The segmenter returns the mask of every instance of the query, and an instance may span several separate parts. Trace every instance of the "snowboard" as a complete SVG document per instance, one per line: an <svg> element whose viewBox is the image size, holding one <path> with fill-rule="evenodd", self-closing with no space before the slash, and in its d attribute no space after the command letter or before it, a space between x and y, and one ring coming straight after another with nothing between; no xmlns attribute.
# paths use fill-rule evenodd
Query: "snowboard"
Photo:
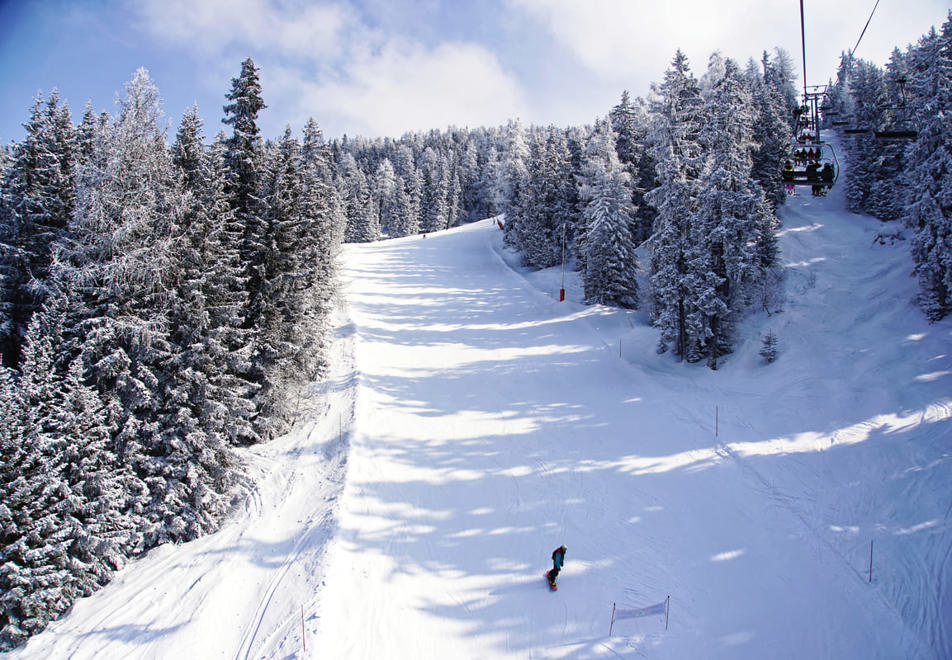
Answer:
<svg viewBox="0 0 952 660"><path fill-rule="evenodd" d="M549 579L548 572L545 572L543 575L546 582L551 592L552 591L557 591L558 588L556 583L551 582Z"/></svg>

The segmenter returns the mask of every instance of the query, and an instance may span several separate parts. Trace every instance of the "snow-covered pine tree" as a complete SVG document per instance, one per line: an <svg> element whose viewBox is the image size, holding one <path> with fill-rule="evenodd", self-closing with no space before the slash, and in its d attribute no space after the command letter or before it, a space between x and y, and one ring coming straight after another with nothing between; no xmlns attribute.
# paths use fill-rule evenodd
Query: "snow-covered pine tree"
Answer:
<svg viewBox="0 0 952 660"><path fill-rule="evenodd" d="M57 389L55 381L52 337L41 330L43 323L41 312L37 312L32 319L23 348L20 377L14 387L4 386L8 399L3 406L9 416L4 419L6 446L0 447L3 461L0 471L0 608L0 648L11 648L45 627L49 620L64 611L72 601L69 591L70 575L67 552L69 530L68 511L68 488L59 476L57 448L60 438L52 434L47 423L54 405Z"/></svg>
<svg viewBox="0 0 952 660"><path fill-rule="evenodd" d="M171 291L166 302L170 348L163 370L166 375L161 384L161 400L158 418L160 442L168 475L161 495L166 509L162 540L188 540L216 527L228 503L226 495L232 483L236 461L228 447L229 426L222 414L222 406L234 403L232 394L225 392L223 379L233 386L239 384L233 376L225 377L222 367L228 364L227 348L212 321L221 304L231 302L232 313L243 298L219 274L236 265L224 248L222 233L230 212L224 198L223 179L215 176L203 144L202 124L195 107L185 113L171 154L180 197L173 216L169 277ZM233 414L250 418L248 404L239 403Z"/></svg>
<svg viewBox="0 0 952 660"><path fill-rule="evenodd" d="M775 46L773 54L772 62L778 88L781 92L787 110L784 114L792 123L795 109L799 104L799 92L797 88L797 69L793 59L785 49Z"/></svg>
<svg viewBox="0 0 952 660"><path fill-rule="evenodd" d="M345 235L345 241L353 243L362 242L372 242L380 239L380 228L378 222L378 215L371 182L357 163L353 155L348 152L343 154L340 169L340 186L343 191L343 199L347 220Z"/></svg>
<svg viewBox="0 0 952 660"><path fill-rule="evenodd" d="M251 379L254 334L244 321L248 303L246 271L240 255L244 239L244 230L231 207L226 190L228 173L225 163L227 137L220 132L208 150L204 168L196 182L201 193L200 209L212 224L210 239L202 258L212 260L211 271L204 284L208 308L207 369L211 391L208 396L208 422L211 428L220 428L231 444L242 445L252 444L260 439L254 427L255 411L253 399L261 384Z"/></svg>
<svg viewBox="0 0 952 660"><path fill-rule="evenodd" d="M321 181L324 185L329 185L333 177L331 153L316 119L309 117L303 130L303 137L301 147L302 165L310 170L310 175Z"/></svg>
<svg viewBox="0 0 952 660"><path fill-rule="evenodd" d="M402 176L395 174L395 181L393 201L392 214L388 228L388 235L393 238L409 235L406 225L406 219L412 214L410 196L407 191L407 187Z"/></svg>
<svg viewBox="0 0 952 660"><path fill-rule="evenodd" d="M952 12L949 17L937 33L934 28L920 40L911 53L911 68L914 72L911 81L919 130L917 138L908 148L906 223L915 232L910 245L920 288L919 301L926 316L933 321L941 320L952 311L952 192Z"/></svg>
<svg viewBox="0 0 952 660"><path fill-rule="evenodd" d="M12 149L12 143L10 144L4 144L0 145L0 181L4 180L7 172L12 165L13 160Z"/></svg>
<svg viewBox="0 0 952 660"><path fill-rule="evenodd" d="M267 247L261 267L262 296L256 305L255 359L265 376L262 390L257 394L258 406L266 425L262 432L268 439L286 430L287 415L285 394L289 392L288 382L294 375L291 369L295 348L299 285L307 266L300 263L295 249L302 239L302 211L303 181L301 175L300 148L288 127L270 155L265 182L265 203L266 209L264 243ZM363 186L362 193L366 195L366 179L357 168Z"/></svg>
<svg viewBox="0 0 952 660"><path fill-rule="evenodd" d="M303 236L300 248L302 264L307 266L301 286L301 307L299 323L303 335L297 349L298 371L310 378L317 378L326 366L325 348L330 333L329 322L335 291L336 257L343 238L344 222L339 193L332 183L332 175L327 165L328 152L315 120L310 118L305 128L301 154L302 195L300 204Z"/></svg>
<svg viewBox="0 0 952 660"><path fill-rule="evenodd" d="M528 164L530 156L529 148L524 129L519 119L509 121L505 133L505 145L500 156L499 176L494 193L499 210L506 215L505 232L505 241L522 251L521 239L524 235L519 228L527 201L529 175Z"/></svg>
<svg viewBox="0 0 952 660"><path fill-rule="evenodd" d="M374 178L374 197L376 201L378 217L378 222L382 232L391 235L390 227L394 223L396 203L396 176L391 160L385 157L378 166Z"/></svg>
<svg viewBox="0 0 952 660"><path fill-rule="evenodd" d="M227 148L224 155L227 177L226 193L237 224L244 228L240 255L244 268L249 305L245 311L244 325L249 328L254 325L258 309L254 309L254 301L260 300L262 294L261 269L267 247L264 243L264 204L262 198L262 180L264 169L264 153L263 142L257 122L258 112L267 107L263 102L257 66L250 57L242 62L240 75L232 80L232 87L226 97L230 102L223 107L225 115L222 122L233 127L232 134L226 142ZM253 375L252 380L258 382L261 375Z"/></svg>
<svg viewBox="0 0 952 660"><path fill-rule="evenodd" d="M655 91L657 98L653 101L654 124L648 138L653 157L656 163L657 186L646 194L645 198L658 212L649 246L651 251L652 319L660 334L658 350L663 352L671 348L680 359L690 359L689 346L695 344L697 335L689 332L688 317L692 311L695 277L689 268L697 237L693 234L692 217L696 209L702 163L699 139L702 103L699 85L690 70L687 58L679 49L665 74L664 81Z"/></svg>
<svg viewBox="0 0 952 660"><path fill-rule="evenodd" d="M233 135L228 139L225 161L229 176L228 194L237 223L245 228L240 256L245 266L248 301L243 326L252 332L254 346L261 348L261 335L271 332L261 327L269 301L269 289L274 283L269 281L269 265L275 258L274 227L269 224L273 219L266 200L268 168L266 156L257 122L257 113L264 108L257 68L250 57L243 62L240 76L232 80L232 90L226 97L233 102L225 106L226 118L222 121L233 126ZM268 380L273 365L269 363L270 358L257 351L250 356L249 372L242 377L262 388L255 395L257 410L258 432L265 438L276 431L270 425L276 421L261 413L267 406L270 410L274 384ZM361 199L363 206L368 207L371 199L367 196Z"/></svg>
<svg viewBox="0 0 952 660"><path fill-rule="evenodd" d="M758 146L753 155L752 174L763 190L768 203L775 209L786 201L785 187L781 176L783 164L789 156L790 146L793 136L789 111L784 96L782 76L777 63L771 61L765 50L761 62L761 72L754 82L754 103L756 110L754 122L754 140Z"/></svg>
<svg viewBox="0 0 952 660"><path fill-rule="evenodd" d="M62 352L62 333L67 305L62 297L55 294L34 314L26 339L19 377L15 385L5 368L0 389L7 430L0 437L3 468L0 472L0 529L0 648L7 649L45 627L46 623L67 609L76 598L87 595L109 580L110 571L123 565L124 558L138 549L137 519L129 515L131 495L143 487L110 449L112 430L98 395L83 382L83 366L78 358L67 367L56 360L67 357Z"/></svg>
<svg viewBox="0 0 952 660"><path fill-rule="evenodd" d="M708 65L706 70L699 80L702 98L707 103L709 103L715 87L724 77L726 73L727 60L721 51L715 51L708 57Z"/></svg>
<svg viewBox="0 0 952 660"><path fill-rule="evenodd" d="M752 281L748 283L750 288L745 294L751 303L758 303L766 313L770 314L781 309L783 300L783 282L784 272L779 260L780 253L777 232L780 226L780 222L765 196L761 197L757 208L753 210L752 224L753 236L751 248L753 257Z"/></svg>
<svg viewBox="0 0 952 660"><path fill-rule="evenodd" d="M578 222L575 209L577 202L577 187L573 174L570 154L564 132L551 127L532 133L529 159L526 163L527 173L522 195L521 213L514 227L508 230L509 238L521 253L524 264L534 268L545 268L561 263L563 231L567 242L572 241L578 232Z"/></svg>
<svg viewBox="0 0 952 660"><path fill-rule="evenodd" d="M0 185L0 351L6 364L14 366L17 362L21 343L32 316L49 294L51 261L55 245L62 240L75 202L73 177L75 134L68 106L60 103L55 88L46 102L40 94L36 97L29 122L25 123L26 137L16 146L12 163Z"/></svg>
<svg viewBox="0 0 952 660"><path fill-rule="evenodd" d="M881 164L881 144L874 136L873 131L882 130L884 121L884 107L888 104L887 91L883 71L873 63L856 58L850 68L848 92L853 100L854 111L852 119L856 127L866 129L866 133L853 135L847 142L850 166L846 176L845 186L848 209L857 213L868 212L870 194L877 181L879 168Z"/></svg>
<svg viewBox="0 0 952 660"><path fill-rule="evenodd" d="M263 280L267 296L261 303L257 331L256 356L266 376L265 384L258 396L259 406L267 423L266 432L269 437L283 431L293 411L291 407L298 389L316 377L323 362L321 351L329 297L327 290L333 285L328 279L336 243L327 240L334 217L332 201L324 182L308 178L319 173L302 162L302 150L288 128L274 149L269 161L265 192L269 249L263 267Z"/></svg>
<svg viewBox="0 0 952 660"><path fill-rule="evenodd" d="M346 223L340 191L334 184L334 175L329 147L324 141L322 132L314 118L309 118L304 130L301 151L301 163L303 170L305 193L304 209L307 215L315 225L320 241L321 255L330 255L327 262L318 263L318 270L321 281L332 282L334 269L333 259L342 242Z"/></svg>
<svg viewBox="0 0 952 660"><path fill-rule="evenodd" d="M455 227L460 225L462 220L463 210L461 206L462 202L462 186L459 175L458 168L453 168L451 172L449 183L447 201L447 223L448 227Z"/></svg>
<svg viewBox="0 0 952 660"><path fill-rule="evenodd" d="M262 99L258 70L251 58L247 58L242 64L239 76L232 79L232 89L225 97L232 102L224 106L225 116L222 121L233 127L232 136L228 139L225 160L229 175L228 192L232 206L239 217L260 212L260 179L262 168L262 139L257 123L257 114L266 107Z"/></svg>
<svg viewBox="0 0 952 660"><path fill-rule="evenodd" d="M617 137L616 149L619 159L631 177L632 203L634 210L633 221L630 229L634 242L638 245L650 237L656 212L652 206L644 202L644 193L655 186L655 178L654 165L647 147L648 120L643 100L639 98L636 103L631 101L628 91L624 90L619 104L613 107L610 116L612 127Z"/></svg>
<svg viewBox="0 0 952 660"><path fill-rule="evenodd" d="M695 337L697 348L706 357L711 368L716 369L719 357L731 351L733 330L743 307L751 302L751 289L758 286L758 259L752 238L758 235L758 229L771 226L772 215L767 210L762 190L751 175L754 149L753 130L755 111L747 82L735 62L728 58L716 71L723 71L719 80L712 77L712 86L705 105L705 122L699 135L705 162L696 211L693 219L696 253L691 263L698 287L691 307L689 325L700 329L701 334Z"/></svg>
<svg viewBox="0 0 952 660"><path fill-rule="evenodd" d="M445 156L439 154L431 147L427 147L421 157L421 169L423 180L421 218L420 231L424 233L438 231L448 227L449 194L448 165Z"/></svg>
<svg viewBox="0 0 952 660"><path fill-rule="evenodd" d="M75 578L84 582L81 595L86 595L108 580L108 571L122 567L126 559L142 550L136 513L137 498L145 493L145 485L131 472L131 467L118 461L113 440L112 414L106 408L97 391L87 384L86 369L79 355L66 364L72 352L63 351L63 333L70 304L65 292L57 291L45 304L32 342L51 340L54 360L52 372L55 386L53 402L43 424L52 436L57 438L57 466L64 481L73 493L70 500L73 536L68 552L80 562L70 565Z"/></svg>
<svg viewBox="0 0 952 660"><path fill-rule="evenodd" d="M581 167L581 154L576 158L566 130L550 127L545 130L544 201L544 212L548 214L550 225L553 231L553 241L558 258L553 260L552 265L559 263L561 248L561 229L565 227L566 260L571 259L571 248L582 230L583 223L578 209L581 203L579 193L578 174Z"/></svg>
<svg viewBox="0 0 952 660"><path fill-rule="evenodd" d="M854 119L855 105L850 92L850 77L854 60L851 53L842 51L837 69L836 80L829 87L826 96L829 102L829 111L835 113L834 116L838 116L840 120L849 123L843 125L855 125Z"/></svg>
<svg viewBox="0 0 952 660"><path fill-rule="evenodd" d="M586 302L604 304L634 309L638 307L637 263L634 243L629 229L634 209L631 203L630 174L618 159L615 146L616 137L608 120L599 120L587 147L583 169L582 199L587 201L583 214L584 233L580 241L580 250L584 255L583 279Z"/></svg>
<svg viewBox="0 0 952 660"><path fill-rule="evenodd" d="M504 200L502 183L504 176L504 165L494 139L492 140L487 150L485 162L481 171L479 188L482 192L487 216L493 217L504 212Z"/></svg>
<svg viewBox="0 0 952 660"><path fill-rule="evenodd" d="M538 132L533 132L527 137L528 152L523 164L525 168L525 175L513 190L517 190L519 199L518 210L507 211L506 235L505 240L521 254L522 264L532 268L544 268L556 263L554 233L546 221L544 206L544 190L545 164L544 145Z"/></svg>
<svg viewBox="0 0 952 660"><path fill-rule="evenodd" d="M877 175L869 190L868 210L871 215L885 221L897 220L905 214L904 204L907 194L905 173L907 168L905 155L907 144L905 140L881 140L879 149ZM905 129L912 128L912 107L907 101L907 94L904 85L898 82L908 80L909 75L907 58L896 48L886 66L886 83L888 102L888 111L884 113L885 128Z"/></svg>
<svg viewBox="0 0 952 660"><path fill-rule="evenodd" d="M401 144L394 152L393 164L396 174L395 210L390 229L390 236L395 238L413 235L418 233L421 208L422 188L422 178L418 169L415 164L413 153L406 144Z"/></svg>
<svg viewBox="0 0 952 660"><path fill-rule="evenodd" d="M84 109L83 117L75 132L76 142L75 156L77 163L84 163L93 153L95 137L100 125L101 121L100 117L96 115L92 107L91 103L88 102Z"/></svg>
<svg viewBox="0 0 952 660"><path fill-rule="evenodd" d="M489 216L489 212L485 205L484 195L480 185L482 170L479 159L479 149L476 142L476 138L471 132L459 160L458 174L460 185L460 203L461 221L466 222Z"/></svg>
<svg viewBox="0 0 952 660"><path fill-rule="evenodd" d="M771 363L776 360L778 353L778 341L776 336L772 331L768 331L762 338L762 346L759 353L766 363Z"/></svg>
<svg viewBox="0 0 952 660"><path fill-rule="evenodd" d="M340 191L334 186L334 175L329 145L324 141L322 131L313 117L308 119L303 132L303 139L301 147L301 165L303 169L305 192L305 209L311 218L319 218L318 223L320 236L325 243L324 252L328 254L334 254L342 242L345 225ZM321 264L321 268L329 268L333 269L333 264Z"/></svg>
<svg viewBox="0 0 952 660"><path fill-rule="evenodd" d="M616 137L616 148L618 159L633 178L637 175L637 163L639 159L639 128L634 107L631 101L628 90L623 90L620 103L613 107L609 115L612 128Z"/></svg>
<svg viewBox="0 0 952 660"><path fill-rule="evenodd" d="M149 487L149 500L141 514L147 519L145 544L150 546L164 537L163 522L169 514L162 499L168 473L164 447L157 424L164 391L171 378L169 370L174 348L168 340L167 303L174 295L171 273L172 220L179 206L173 183L165 138L160 122L162 116L158 91L143 68L128 83L116 123L96 141L94 153L80 168L76 210L70 227L73 240L61 249L56 275L72 301L65 332L87 365L89 378L99 391L115 425L118 460L131 467Z"/></svg>

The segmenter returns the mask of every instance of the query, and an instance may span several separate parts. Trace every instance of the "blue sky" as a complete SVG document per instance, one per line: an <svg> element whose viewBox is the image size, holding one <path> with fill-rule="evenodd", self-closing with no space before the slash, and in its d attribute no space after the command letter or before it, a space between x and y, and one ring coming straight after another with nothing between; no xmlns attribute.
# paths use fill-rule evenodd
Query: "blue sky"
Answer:
<svg viewBox="0 0 952 660"><path fill-rule="evenodd" d="M500 124L515 116L528 124L584 124L607 112L626 88L635 96L648 94L651 81L659 81L678 47L685 51L699 77L714 49L743 62L777 46L785 48L800 68L799 3L794 0L355 0L0 0L0 141L21 140L34 95L57 88L78 121L88 100L98 110L114 111L116 96L138 67L146 67L161 93L172 136L183 111L196 102L209 136L219 130L225 96L245 57L251 56L260 68L265 108L258 121L266 137L278 136L288 124L298 133L309 116L315 117L328 137L347 135L398 136L407 130ZM808 82L821 84L834 74L840 53L854 46L876 0L806 0ZM883 65L894 46L904 47L947 18L949 0L881 0L857 54Z"/></svg>

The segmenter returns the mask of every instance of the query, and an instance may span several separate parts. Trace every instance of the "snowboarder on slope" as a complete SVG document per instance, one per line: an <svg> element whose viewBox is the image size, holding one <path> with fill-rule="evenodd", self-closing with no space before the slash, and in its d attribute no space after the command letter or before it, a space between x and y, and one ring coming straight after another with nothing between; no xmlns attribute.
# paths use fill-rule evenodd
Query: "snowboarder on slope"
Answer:
<svg viewBox="0 0 952 660"><path fill-rule="evenodd" d="M567 549L564 544L552 551L553 568L546 573L551 585L554 585L564 563L564 557Z"/></svg>

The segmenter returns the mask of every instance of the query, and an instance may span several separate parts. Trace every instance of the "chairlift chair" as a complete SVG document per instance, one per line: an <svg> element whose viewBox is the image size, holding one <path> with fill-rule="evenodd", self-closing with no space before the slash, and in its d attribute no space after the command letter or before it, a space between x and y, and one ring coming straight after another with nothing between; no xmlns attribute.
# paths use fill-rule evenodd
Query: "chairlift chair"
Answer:
<svg viewBox="0 0 952 660"><path fill-rule="evenodd" d="M909 141L917 138L918 132L906 114L906 104L905 85L907 81L905 77L899 77L894 81L900 86L900 103L881 106L882 109L899 113L904 118L900 119L893 118L892 122L878 130L867 127L851 127L842 130L846 135L859 135L872 133L875 138L882 141ZM833 126L845 125L849 122L832 121Z"/></svg>
<svg viewBox="0 0 952 660"><path fill-rule="evenodd" d="M839 172L838 160L834 149L830 144L817 141L802 143L796 140L791 147L791 154L784 167L781 178L787 186L810 186L815 194L825 194L836 182ZM803 157L797 157L798 153L810 154Z"/></svg>
<svg viewBox="0 0 952 660"><path fill-rule="evenodd" d="M896 129L887 129L878 131L874 131L874 135L878 140L893 141L904 141L916 139L918 135L918 132L914 130L894 128Z"/></svg>

